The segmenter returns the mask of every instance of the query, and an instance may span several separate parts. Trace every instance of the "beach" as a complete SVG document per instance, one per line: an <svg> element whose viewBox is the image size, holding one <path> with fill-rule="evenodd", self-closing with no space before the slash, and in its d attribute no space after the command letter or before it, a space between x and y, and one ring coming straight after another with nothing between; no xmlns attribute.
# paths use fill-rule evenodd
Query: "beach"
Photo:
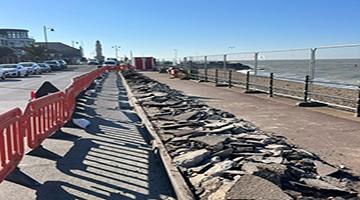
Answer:
<svg viewBox="0 0 360 200"><path fill-rule="evenodd" d="M356 103L358 95L358 91L356 89L352 89L326 86L318 84L315 82L312 87L310 87L309 97L313 100L341 106L352 110L356 107ZM304 98L304 82L299 82L290 80L286 80L278 78L274 75L273 86L273 91L275 95L287 95L292 96L296 98ZM259 76L250 75L250 89L252 90L269 91L270 79L269 77ZM246 79L246 74L238 72L232 71L232 85L237 86L245 87ZM219 83L224 82L228 82L229 78L228 72L224 74L224 70L220 69L218 71L218 77ZM208 81L215 82L215 69L208 69ZM200 81L205 79L205 69L198 69L198 74Z"/></svg>

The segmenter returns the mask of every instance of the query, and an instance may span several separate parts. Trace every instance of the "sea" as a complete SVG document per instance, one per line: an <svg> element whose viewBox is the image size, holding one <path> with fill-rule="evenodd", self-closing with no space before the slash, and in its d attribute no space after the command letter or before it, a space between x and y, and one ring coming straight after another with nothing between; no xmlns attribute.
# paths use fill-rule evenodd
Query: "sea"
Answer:
<svg viewBox="0 0 360 200"><path fill-rule="evenodd" d="M351 88L357 87L360 83L360 59L317 59L316 62L314 81L321 85L330 85L334 87ZM289 79L295 81L303 81L306 75L310 74L309 71L309 60L258 60L258 68L257 75L264 76L269 76L270 72L274 73L274 77L280 79ZM251 67L250 73L254 73L253 69L254 61L245 61L238 61L243 64L248 65ZM240 70L237 72L245 73L249 70Z"/></svg>

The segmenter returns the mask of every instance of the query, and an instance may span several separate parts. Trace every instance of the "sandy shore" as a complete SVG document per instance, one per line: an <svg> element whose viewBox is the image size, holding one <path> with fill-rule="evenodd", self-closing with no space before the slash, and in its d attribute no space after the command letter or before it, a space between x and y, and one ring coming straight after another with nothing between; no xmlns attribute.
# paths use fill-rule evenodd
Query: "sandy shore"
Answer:
<svg viewBox="0 0 360 200"><path fill-rule="evenodd" d="M355 108L358 94L358 91L354 89L339 88L313 84L312 91L309 95L310 98L314 100L321 101L329 103L348 107ZM280 94L289 95L301 98L305 97L304 96L304 83L287 80L281 80L277 79L275 74L273 85L273 92L276 94ZM270 81L269 77L262 77L250 75L250 89L269 91L269 88ZM246 79L246 75L242 73L236 72L232 72L232 80L233 84L238 85L245 86ZM224 74L223 70L219 70L218 75L219 82L222 81L228 82L228 73ZM208 69L208 81L213 82L215 81L215 69ZM200 68L199 73L199 77L204 79L204 70Z"/></svg>

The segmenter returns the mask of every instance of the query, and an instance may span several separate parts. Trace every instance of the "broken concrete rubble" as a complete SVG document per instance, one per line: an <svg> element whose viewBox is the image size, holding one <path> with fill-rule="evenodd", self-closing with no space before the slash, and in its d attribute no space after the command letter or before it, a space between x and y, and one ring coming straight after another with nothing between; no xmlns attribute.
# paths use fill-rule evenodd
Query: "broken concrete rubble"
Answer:
<svg viewBox="0 0 360 200"><path fill-rule="evenodd" d="M332 176L338 172L346 169L338 169L324 162L316 155L306 150L297 147L290 143L283 137L261 131L252 123L236 118L233 114L209 107L197 99L192 98L140 74L132 72L125 72L125 77L134 94L141 104L173 159L174 164L178 166L189 181L198 199L335 199L345 199L352 198L357 195L353 182L345 177Z"/></svg>
<svg viewBox="0 0 360 200"><path fill-rule="evenodd" d="M226 194L226 199L231 200L245 199L249 199L274 200L291 200L292 198L284 192L277 186L269 181L266 180L257 176L251 175L243 175Z"/></svg>
<svg viewBox="0 0 360 200"><path fill-rule="evenodd" d="M210 152L208 150L204 149L194 151L185 153L174 158L174 161L178 166L187 167L187 168L196 166L208 156L210 155Z"/></svg>

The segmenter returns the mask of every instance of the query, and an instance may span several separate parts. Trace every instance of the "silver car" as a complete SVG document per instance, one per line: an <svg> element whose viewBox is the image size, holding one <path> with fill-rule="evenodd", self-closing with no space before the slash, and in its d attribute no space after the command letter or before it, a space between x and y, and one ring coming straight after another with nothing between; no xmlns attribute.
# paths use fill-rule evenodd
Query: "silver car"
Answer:
<svg viewBox="0 0 360 200"><path fill-rule="evenodd" d="M4 70L0 68L0 79L4 80L6 76L6 72Z"/></svg>
<svg viewBox="0 0 360 200"><path fill-rule="evenodd" d="M29 74L42 74L43 69L42 71L42 69L37 63L33 62L19 62L21 63L17 63L23 66L27 69Z"/></svg>
<svg viewBox="0 0 360 200"><path fill-rule="evenodd" d="M4 71L6 77L27 77L28 75L27 69L21 65L19 64L2 64L1 66L0 64L0 69Z"/></svg>
<svg viewBox="0 0 360 200"><path fill-rule="evenodd" d="M43 72L51 72L52 70L49 64L45 63L38 63L38 64L42 69Z"/></svg>

